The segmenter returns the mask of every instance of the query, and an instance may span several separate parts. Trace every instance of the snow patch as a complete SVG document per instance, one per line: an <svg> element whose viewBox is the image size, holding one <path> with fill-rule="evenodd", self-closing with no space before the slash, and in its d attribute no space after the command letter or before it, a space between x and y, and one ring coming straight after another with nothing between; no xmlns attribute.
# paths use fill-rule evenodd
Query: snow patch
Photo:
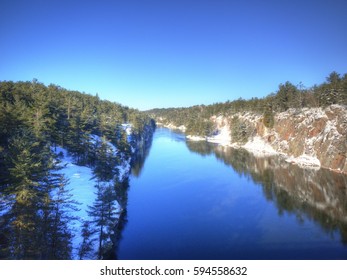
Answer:
<svg viewBox="0 0 347 280"><path fill-rule="evenodd" d="M257 136L247 142L246 144L242 146L245 149L251 152L256 156L267 156L276 155L278 154L270 144L265 142L261 137Z"/></svg>
<svg viewBox="0 0 347 280"><path fill-rule="evenodd" d="M121 125L121 126L124 130L129 137L132 133L132 124L126 123L122 124Z"/></svg>
<svg viewBox="0 0 347 280"><path fill-rule="evenodd" d="M97 183L95 179L93 179L93 174L91 168L83 166L79 166L72 163L73 162L73 158L69 156L67 150L60 147L54 149L55 154L62 154L64 158L61 158L61 166L64 166L61 171L69 181L66 189L73 196L72 198L79 203L78 207L79 211L71 213L78 218L76 221L72 221L69 225L70 231L71 229L73 235L72 244L73 248L72 253L72 259L78 259L78 251L82 243L83 239L81 231L84 222L89 220L89 216L87 211L89 210L88 206L92 206L92 205L96 198L96 190L95 186Z"/></svg>
<svg viewBox="0 0 347 280"><path fill-rule="evenodd" d="M92 220L88 213L89 207L93 205L97 197L96 192L97 179L95 179L91 168L84 166L79 166L72 163L75 160L68 154L67 150L57 146L53 151L60 156L61 163L59 164L63 167L61 170L68 182L66 189L72 195L72 199L76 201L79 205L76 207L80 210L71 214L77 218L77 220L71 221L68 226L73 234L72 244L73 248L72 253L72 259L78 259L79 250L83 241L82 232L84 222ZM124 180L130 171L130 158L128 161L122 160L123 164L117 167L119 171L119 178ZM112 180L108 182L99 182L99 185L106 186L113 183ZM95 241L92 245L95 253L98 248L98 242ZM116 208L113 215L118 215L119 209L120 207L116 201ZM108 142L111 152L115 152L116 148L112 144ZM91 240L96 239L97 241L98 237L96 233L91 236ZM95 141L99 141L100 137L93 135L92 137Z"/></svg>
<svg viewBox="0 0 347 280"><path fill-rule="evenodd" d="M119 173L118 175L118 179L120 182L124 181L125 178L128 177L131 171L131 167L130 163L131 159L129 158L128 160L122 159L122 164L117 167Z"/></svg>
<svg viewBox="0 0 347 280"><path fill-rule="evenodd" d="M216 143L223 145L230 145L231 134L228 126L224 125L225 126L220 126L216 134L210 137L207 137L207 141L209 142Z"/></svg>
<svg viewBox="0 0 347 280"><path fill-rule="evenodd" d="M290 163L296 164L302 167L310 167L319 169L321 165L320 161L315 157L314 157L307 155L301 155L301 156L294 158L296 157L292 157L292 156L287 158L286 161Z"/></svg>
<svg viewBox="0 0 347 280"><path fill-rule="evenodd" d="M94 134L91 134L90 137L90 142L95 145L99 145L97 144L104 142L107 144L107 152L109 153L113 153L111 154L116 155L117 151L117 149L111 142L106 140L99 136Z"/></svg>
<svg viewBox="0 0 347 280"><path fill-rule="evenodd" d="M0 217L1 217L10 211L12 207L12 204L10 203L11 199L7 199L9 198L5 196L0 193Z"/></svg>
<svg viewBox="0 0 347 280"><path fill-rule="evenodd" d="M192 141L206 141L206 137L197 136L191 135L187 135L186 138Z"/></svg>

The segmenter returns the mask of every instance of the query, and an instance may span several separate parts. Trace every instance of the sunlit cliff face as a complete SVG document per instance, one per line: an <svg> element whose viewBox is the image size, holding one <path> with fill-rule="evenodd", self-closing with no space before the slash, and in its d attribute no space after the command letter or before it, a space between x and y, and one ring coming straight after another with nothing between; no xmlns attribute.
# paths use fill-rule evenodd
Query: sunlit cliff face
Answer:
<svg viewBox="0 0 347 280"><path fill-rule="evenodd" d="M249 146L255 145L254 140L257 137L262 140L263 149L271 149L275 152L294 158L294 162L306 164L313 164L339 172L347 173L347 107L339 105L332 105L325 108L315 108L291 109L275 115L273 128L269 128L264 125L263 116L259 114L247 112L240 113L230 116L210 118L215 126L217 131L223 131L223 129L233 129L232 118L236 116L247 128L248 133L246 142L248 141ZM231 136L231 144L234 140Z"/></svg>
<svg viewBox="0 0 347 280"><path fill-rule="evenodd" d="M293 110L278 114L276 117L275 124L272 134L271 145L277 150L296 157L303 155L315 157L319 160L322 167L329 168L341 172L347 173L347 163L346 159L347 151L347 108L333 104L325 109L320 108L304 109L297 113Z"/></svg>

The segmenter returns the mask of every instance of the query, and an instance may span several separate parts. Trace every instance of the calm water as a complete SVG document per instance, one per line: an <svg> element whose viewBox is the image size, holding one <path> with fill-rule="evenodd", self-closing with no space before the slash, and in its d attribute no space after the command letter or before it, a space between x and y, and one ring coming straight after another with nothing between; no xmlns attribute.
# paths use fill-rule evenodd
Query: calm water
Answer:
<svg viewBox="0 0 347 280"><path fill-rule="evenodd" d="M160 127L154 135L153 142L144 166L131 178L127 204L127 215L117 253L118 259L347 259L347 176L323 170L302 169L287 163L278 157L264 158L257 158L243 150L237 150L203 142L186 142L184 135Z"/></svg>

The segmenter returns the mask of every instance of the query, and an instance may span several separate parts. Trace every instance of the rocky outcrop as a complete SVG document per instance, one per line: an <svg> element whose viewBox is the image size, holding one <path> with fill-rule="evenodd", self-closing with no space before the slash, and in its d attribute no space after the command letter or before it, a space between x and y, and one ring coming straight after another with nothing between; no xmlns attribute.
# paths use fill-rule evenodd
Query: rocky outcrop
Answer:
<svg viewBox="0 0 347 280"><path fill-rule="evenodd" d="M266 134L261 135L267 139L273 148L277 151L296 158L305 157L309 157L318 159L321 166L327 168L342 172L347 173L347 162L346 158L347 152L347 111L346 107L333 105L325 109L320 108L310 109L304 109L298 112L293 109L287 111L279 114L275 117L275 124L273 129Z"/></svg>
<svg viewBox="0 0 347 280"><path fill-rule="evenodd" d="M248 138L248 142L240 145L250 150L266 151L278 153L287 157L287 161L303 165L314 165L340 172L347 173L347 110L346 106L336 105L332 105L326 108L314 108L292 109L279 113L274 116L274 124L273 128L268 128L264 125L262 115L251 113L239 113L233 116L223 117L214 117L210 119L215 123L218 139L218 131L224 131L225 135L229 135L225 132L226 129L232 130L232 118L236 116L251 129L247 130L252 132ZM229 134L230 144L235 144L231 136Z"/></svg>

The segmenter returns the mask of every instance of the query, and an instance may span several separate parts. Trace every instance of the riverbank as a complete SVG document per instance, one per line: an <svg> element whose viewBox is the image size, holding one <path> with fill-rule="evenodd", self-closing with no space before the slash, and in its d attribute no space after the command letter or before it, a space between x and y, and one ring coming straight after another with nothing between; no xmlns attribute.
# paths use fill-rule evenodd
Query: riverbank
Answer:
<svg viewBox="0 0 347 280"><path fill-rule="evenodd" d="M274 117L274 123L273 127L269 128L264 125L263 116L259 114L247 112L226 116L213 116L209 119L214 123L214 133L210 136L185 135L188 141L206 141L236 148L243 148L257 156L264 156L279 155L285 157L286 161L304 167L320 168L320 167L347 174L347 110L346 106L336 105L332 105L325 108L316 108L290 109L281 113L277 113ZM232 119L236 117L251 133L247 137L246 141L241 143L234 140L232 136ZM174 127L184 132L186 131L172 124L168 125L163 125L169 128Z"/></svg>
<svg viewBox="0 0 347 280"><path fill-rule="evenodd" d="M94 171L95 167L88 165L78 165L75 158L68 151L68 150L58 146L52 149L60 159L61 172L67 180L66 190L79 207L73 211L65 210L72 212L68 215L75 217L69 221L67 225L73 236L71 242L72 248L71 259L93 259L100 258L99 252L101 245L103 254L107 254L110 249L114 239L115 231L121 215L126 208L125 195L121 189L127 187L132 168L132 164L136 161L141 150L145 148L151 140L156 126L152 123L144 126L143 132L140 134L133 133L133 126L128 123L121 126L126 133L131 152L127 155L106 139L92 134L89 136L89 141L96 147L103 143L107 146L106 152L106 156L110 158L113 156L118 158L118 163L114 167L117 171L112 179L104 181L97 178ZM99 226L100 222L105 224L101 230ZM94 209L104 204L109 206L104 206L100 209ZM107 210L107 218L97 216L104 215ZM106 202L100 199L110 199Z"/></svg>

